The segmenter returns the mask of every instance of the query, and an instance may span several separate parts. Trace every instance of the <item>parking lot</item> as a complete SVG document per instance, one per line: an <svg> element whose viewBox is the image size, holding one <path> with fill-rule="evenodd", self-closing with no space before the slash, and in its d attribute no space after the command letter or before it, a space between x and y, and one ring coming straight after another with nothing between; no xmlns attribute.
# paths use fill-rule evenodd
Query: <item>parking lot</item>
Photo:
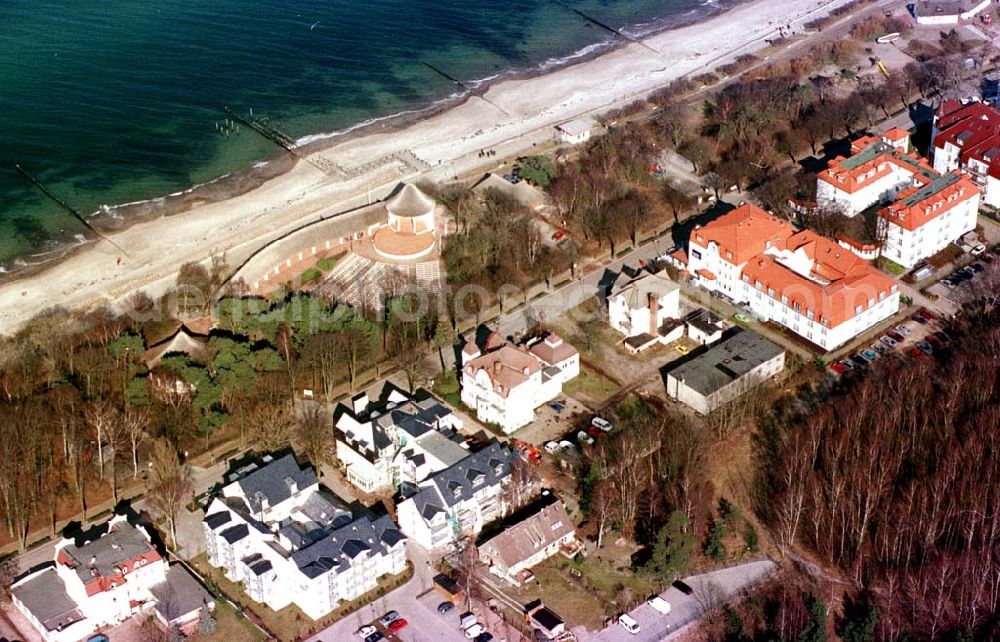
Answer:
<svg viewBox="0 0 1000 642"><path fill-rule="evenodd" d="M881 359L891 357L927 358L936 352L946 349L952 340L945 329L946 322L940 315L921 308L908 319L897 324L879 336L874 338L868 346L861 346L854 352L830 364L830 370L839 375L845 375L864 370L873 365Z"/></svg>

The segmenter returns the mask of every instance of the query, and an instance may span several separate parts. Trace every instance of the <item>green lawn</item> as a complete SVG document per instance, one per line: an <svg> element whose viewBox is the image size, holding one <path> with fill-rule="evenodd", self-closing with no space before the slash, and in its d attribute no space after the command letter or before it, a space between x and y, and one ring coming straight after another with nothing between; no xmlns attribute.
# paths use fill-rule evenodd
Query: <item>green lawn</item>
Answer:
<svg viewBox="0 0 1000 642"><path fill-rule="evenodd" d="M580 374L575 378L564 384L563 393L575 397L583 397L596 404L600 404L617 392L621 388L618 384L585 365L581 365Z"/></svg>
<svg viewBox="0 0 1000 642"><path fill-rule="evenodd" d="M263 641L267 639L255 626L223 600L217 600L213 616L216 621L216 631L211 635L206 636L196 632L190 639L195 641L210 640L228 641L237 640L252 642Z"/></svg>
<svg viewBox="0 0 1000 642"><path fill-rule="evenodd" d="M532 569L536 580L518 591L518 599L524 603L532 599L541 599L571 626L582 625L593 631L602 627L605 618L628 609L660 589L655 580L642 574L636 574L627 567L630 549L617 549L607 544L598 555L593 555L578 562L568 560L561 556L555 556Z"/></svg>

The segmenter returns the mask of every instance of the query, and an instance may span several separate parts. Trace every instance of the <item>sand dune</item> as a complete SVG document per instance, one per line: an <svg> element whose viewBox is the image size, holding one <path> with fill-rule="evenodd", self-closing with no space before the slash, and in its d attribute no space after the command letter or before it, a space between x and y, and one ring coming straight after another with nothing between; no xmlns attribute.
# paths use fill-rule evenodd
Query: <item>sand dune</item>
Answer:
<svg viewBox="0 0 1000 642"><path fill-rule="evenodd" d="M442 179L492 165L488 159L479 158L479 149L496 149L499 156L520 153L552 138L554 125L572 118L625 104L687 73L697 73L764 46L764 39L776 36L777 27L791 23L794 28L848 0L755 0L708 21L658 34L643 42L657 53L638 45L630 45L542 76L501 82L487 90L488 101L473 98L456 107L401 129L389 129L343 140L333 139L315 156L346 171L406 149L431 166L417 175L394 163L348 181L319 171L313 164L300 162L290 171L241 196L221 202L197 206L185 213L135 224L113 235L114 241L129 253L116 263L121 252L106 242L95 242L42 272L0 286L0 332L11 334L39 312L51 306L80 307L120 302L139 289L157 296L173 283L177 269L183 262L204 260L213 252L225 252L231 265L236 265L271 238L324 214L328 215L384 196L399 179Z"/></svg>

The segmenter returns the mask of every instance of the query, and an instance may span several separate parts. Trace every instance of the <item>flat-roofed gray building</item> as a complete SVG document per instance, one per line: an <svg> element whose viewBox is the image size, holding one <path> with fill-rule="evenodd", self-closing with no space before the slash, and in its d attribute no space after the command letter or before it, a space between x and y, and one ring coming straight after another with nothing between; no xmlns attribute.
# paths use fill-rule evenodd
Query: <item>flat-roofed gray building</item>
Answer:
<svg viewBox="0 0 1000 642"><path fill-rule="evenodd" d="M722 341L704 353L670 370L666 377L666 391L669 396L682 402L702 414L708 414L717 407L743 394L764 381L777 375L783 370L785 361L784 349L754 332L743 330Z"/></svg>

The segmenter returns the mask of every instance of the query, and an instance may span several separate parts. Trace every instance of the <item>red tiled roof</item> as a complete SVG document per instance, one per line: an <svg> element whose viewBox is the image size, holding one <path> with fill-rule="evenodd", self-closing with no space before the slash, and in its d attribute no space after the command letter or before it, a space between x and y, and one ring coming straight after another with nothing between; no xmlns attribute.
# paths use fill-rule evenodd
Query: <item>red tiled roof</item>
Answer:
<svg viewBox="0 0 1000 642"><path fill-rule="evenodd" d="M716 275L707 269L702 268L695 271L700 276L708 280L716 280Z"/></svg>
<svg viewBox="0 0 1000 642"><path fill-rule="evenodd" d="M795 251L802 250L814 261L812 278L803 277L766 254L757 257L745 266L742 274L753 288L759 280L764 295L772 288L778 301L784 296L787 301L786 305L804 315L811 311L816 321L831 329L856 316L857 305L868 310L868 303L878 304L880 293L889 296L896 283L849 250L842 248L830 240L816 235L810 231L802 231L787 240L787 249Z"/></svg>
<svg viewBox="0 0 1000 642"><path fill-rule="evenodd" d="M790 223L777 218L753 204L744 204L702 227L697 227L692 231L691 240L704 248L711 242L718 244L720 257L735 265L743 264L769 247L779 247L792 232Z"/></svg>
<svg viewBox="0 0 1000 642"><path fill-rule="evenodd" d="M882 137L887 140L894 142L898 142L909 138L910 134L908 130L898 127L893 127L884 133Z"/></svg>
<svg viewBox="0 0 1000 642"><path fill-rule="evenodd" d="M936 125L938 133L933 142L934 149L944 148L947 143L960 148L959 161L964 165L971 159L979 160L989 166L991 175L1000 179L1000 138L1000 111L990 105L976 101L963 104L954 100L945 100L939 109Z"/></svg>
<svg viewBox="0 0 1000 642"><path fill-rule="evenodd" d="M471 360L465 367L466 372L474 376L478 370L484 370L494 385L498 387L498 393L506 397L511 389L527 381L531 375L542 369L537 359L525 351L508 344Z"/></svg>
<svg viewBox="0 0 1000 642"><path fill-rule="evenodd" d="M545 339L534 344L528 350L548 365L554 365L566 361L579 353L572 345L565 342L556 334L549 334Z"/></svg>
<svg viewBox="0 0 1000 642"><path fill-rule="evenodd" d="M892 165L907 171L917 180L923 183L930 181L919 169L933 173L933 169L924 159L901 154L897 151L886 151L874 154L872 158L853 167L843 167L849 158L837 157L830 161L827 168L823 170L816 177L847 193L854 193L889 175L892 171ZM874 137L865 137L852 143L852 156L866 151L870 145L885 143Z"/></svg>
<svg viewBox="0 0 1000 642"><path fill-rule="evenodd" d="M956 206L978 196L980 191L968 174L957 170L951 174L958 176L958 180L922 198L916 202L908 203L907 199L917 196L921 189L914 187L899 194L896 202L881 210L878 215L905 229L913 231L951 210Z"/></svg>

